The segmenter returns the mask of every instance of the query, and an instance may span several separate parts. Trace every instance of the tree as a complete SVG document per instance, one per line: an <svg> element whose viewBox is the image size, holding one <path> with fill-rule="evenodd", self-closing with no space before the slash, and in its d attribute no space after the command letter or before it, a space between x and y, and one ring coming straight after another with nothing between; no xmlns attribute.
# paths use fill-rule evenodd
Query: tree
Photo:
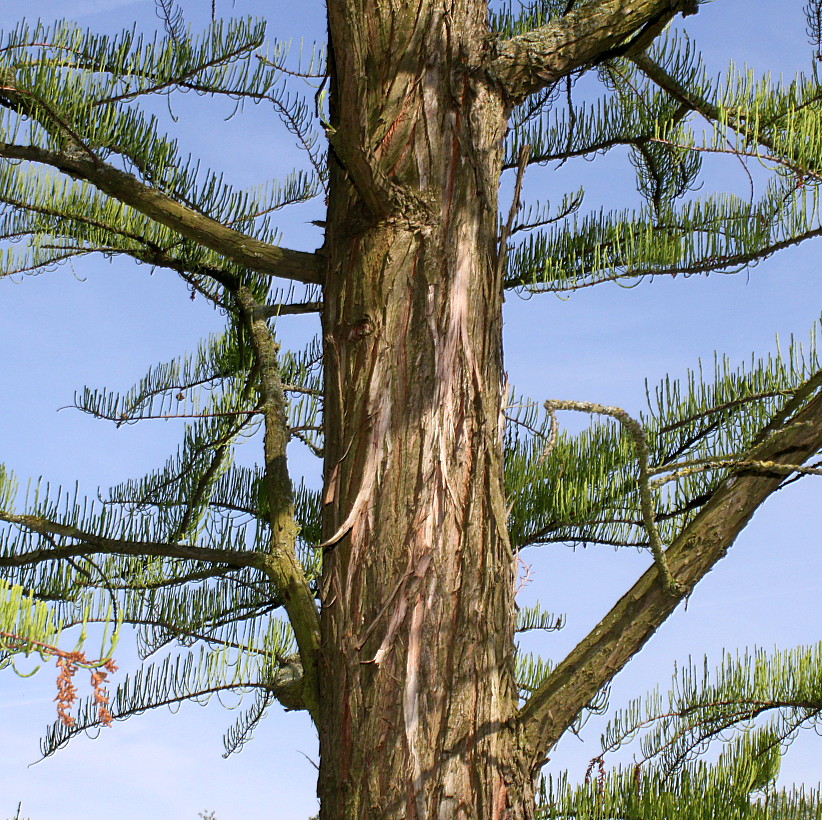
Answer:
<svg viewBox="0 0 822 820"><path fill-rule="evenodd" d="M818 233L818 85L815 75L786 87L733 74L723 84L708 79L691 44L672 35L656 42L671 20L698 12L694 0L613 0L579 5L549 0L516 14L510 6L490 15L485 2L393 4L333 1L328 5L328 67L295 70L318 79L316 128L311 102L288 94L280 79L290 71L283 46L264 48L263 26L254 22L216 23L202 37L189 36L172 3L161 3L168 36L151 44L133 36L95 37L70 25L21 27L7 34L1 52L3 237L30 241L5 250L5 273L35 271L86 253L120 254L176 273L226 314L227 329L188 357L157 367L128 394L86 390L77 407L118 424L169 414L193 417L180 450L160 471L113 489L102 505L37 492L20 513L4 506L3 574L72 619L79 606L103 621L113 601L123 622L141 626L148 650L180 638L196 645L185 658L149 666L118 688L111 709L118 716L218 688L256 690L256 702L228 738L236 749L272 702L309 711L320 733L320 817L533 817L535 780L547 752L727 550L758 507L781 486L819 468L806 464L822 446L822 373L812 350L734 371L720 365L714 383L665 384L650 415L637 421L619 409L578 402L509 402L501 366L503 290L565 291L606 281L737 269ZM651 551L654 563L583 642L552 670L535 664L516 673L514 592L518 550L551 541L637 545ZM136 102L177 89L271 103L306 148L311 168L257 192L237 192L183 157ZM587 155L629 145L646 205L634 212L579 216L579 197L518 217L522 178L529 165ZM727 195L691 196L705 151L761 158L771 173L763 196L752 202ZM325 243L313 254L279 246L270 213L286 203L326 196ZM322 340L299 355L281 353L274 332L279 314L322 313ZM285 455L290 438L300 438L324 458L323 490L293 489ZM585 74L599 77L606 96L602 105L564 111L556 96ZM261 425L263 463L251 470L231 463L233 443ZM578 437L557 432L557 411L582 410L600 419ZM499 219L497 185L504 169L516 174L514 206ZM73 727L57 726L46 742L51 750L98 718L86 709ZM521 626L552 624L550 615L520 612ZM295 292L279 298L271 286L282 278L295 283ZM716 126L703 139L695 114Z"/></svg>

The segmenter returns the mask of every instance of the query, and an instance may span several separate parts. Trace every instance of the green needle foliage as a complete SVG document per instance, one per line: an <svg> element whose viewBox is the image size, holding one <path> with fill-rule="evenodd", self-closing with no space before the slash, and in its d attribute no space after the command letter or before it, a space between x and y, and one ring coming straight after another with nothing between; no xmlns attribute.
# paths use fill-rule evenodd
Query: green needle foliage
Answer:
<svg viewBox="0 0 822 820"><path fill-rule="evenodd" d="M761 649L736 655L727 654L714 674L710 674L707 662L701 667L688 666L675 673L672 692L664 700L658 691L636 700L612 718L603 736L603 750L609 754L640 734L640 766L650 762L663 775L676 771L709 748L711 743L728 743L729 732L750 730L767 718L766 728L756 728L754 734L767 733L773 740L772 747L786 746L803 727L818 730L822 708L822 645L813 645L768 653Z"/></svg>
<svg viewBox="0 0 822 820"><path fill-rule="evenodd" d="M779 355L751 360L749 365L735 368L726 360L717 360L708 375L703 367L689 373L683 383L668 379L649 394L649 411L640 419L650 446L651 482L657 497L657 523L667 544L691 521L711 492L730 475L746 452L766 437L769 423L792 399L819 388L822 378L816 331L804 345L792 339ZM511 503L509 525L513 543L520 548L546 543L597 544L643 547L649 545L639 507L638 466L629 434L614 420L596 421L580 434L552 433L553 421L534 401L513 400L506 435L506 490Z"/></svg>
<svg viewBox="0 0 822 820"><path fill-rule="evenodd" d="M275 334L278 316L321 310L319 279L276 270L295 283L283 292L255 247L280 253L280 209L326 194L323 50L297 60L255 20L215 21L203 34L192 33L171 0L157 0L166 35L96 35L68 22L19 26L0 35L0 277L33 274L93 253L173 271L226 315L226 331L204 340L196 350L155 366L126 393L86 387L74 396L74 408L117 426L184 417L182 443L158 469L89 498L36 480L23 495L0 465L0 634L0 662L60 640L60 625L122 622L134 629L141 655L167 654L127 675L114 689L109 708L115 718L216 695L254 693L253 702L226 733L226 753L239 750L272 704L310 709L304 615L291 610L300 588L313 608L320 595L322 512L320 492L283 474L287 441L323 456L323 348L318 339L299 352L281 350ZM628 148L641 205L616 211L584 210L584 191L567 191L554 203L528 203L510 224L505 287L516 290L566 292L614 280L628 285L643 277L737 272L784 248L821 234L819 189L822 182L822 88L816 69L787 84L730 69L724 78L709 77L693 42L673 32L647 50L610 55L585 76L597 89L577 102L574 75L529 97L514 110L505 149L505 168L569 161ZM724 359L648 390L648 409L638 420L648 446L646 478L630 431L615 418L598 415L582 433L565 433L541 400L511 399L505 431L505 475L510 539L515 550L555 543L652 549L643 491L650 490L654 528L665 545L674 544L717 491L747 472L782 475L784 485L820 470L818 461L777 465L760 454L822 391L817 327L807 341L791 340L775 354L737 367ZM667 703L656 692L615 717L604 738L607 753L642 732L642 757L634 766L592 772L583 785L552 777L543 783L541 818L661 818L806 818L822 816L821 794L774 788L781 750L801 726L817 727L822 706L821 648L813 647L769 655L727 656L715 678L693 667L683 671ZM306 168L242 191L180 149L155 111L158 96L170 107L183 92L227 99L238 111L248 104L270 106L305 152ZM502 38L516 37L560 18L570 7L566 0L544 0L524 7L509 2L491 14L491 28ZM708 154L755 166L750 196L701 191L703 158ZM517 684L524 703L548 681L557 664L522 652L517 656ZM91 698L78 710L73 727L57 722L44 739L44 755L100 722ZM537 607L520 610L518 630L556 630L565 620ZM234 460L239 445L257 446L265 437L265 463L251 468ZM693 759L717 738L739 729L713 764ZM818 48L821 36L819 4L808 3L808 33ZM607 690L589 703L585 714L605 709Z"/></svg>
<svg viewBox="0 0 822 820"><path fill-rule="evenodd" d="M603 754L591 763L583 784L571 785L565 775L546 778L541 785L541 818L668 818L714 818L719 817L779 820L809 820L822 817L822 789L780 788L776 783L783 753L802 728L818 729L822 710L822 644L768 653L762 650L724 657L713 675L708 665L686 667L675 673L671 690L664 698L658 690L632 702L612 718L602 737ZM605 761L618 750L639 746L632 763L606 769ZM712 763L702 759L717 744L722 750Z"/></svg>
<svg viewBox="0 0 822 820"><path fill-rule="evenodd" d="M37 652L39 648L56 645L61 638L62 625L55 621L54 614L48 605L26 594L23 588L18 585L11 585L4 581L0 581L0 668L13 664L16 655Z"/></svg>
<svg viewBox="0 0 822 820"><path fill-rule="evenodd" d="M779 769L779 749L767 732L741 736L714 764L695 762L666 777L634 767L620 768L609 772L592 770L582 785L571 786L565 777L549 778L543 785L541 797L542 806L537 816L542 820L557 819L604 820L609 817L627 820L669 820L674 817L689 820L708 820L719 817L741 820L809 820L820 817L822 794L817 790L777 790L773 784Z"/></svg>

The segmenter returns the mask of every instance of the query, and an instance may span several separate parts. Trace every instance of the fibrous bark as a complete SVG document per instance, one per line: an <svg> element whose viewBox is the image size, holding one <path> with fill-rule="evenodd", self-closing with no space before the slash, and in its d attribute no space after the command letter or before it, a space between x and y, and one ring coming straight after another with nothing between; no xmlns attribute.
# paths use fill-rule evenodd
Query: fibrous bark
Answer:
<svg viewBox="0 0 822 820"><path fill-rule="evenodd" d="M519 64L523 42L494 43L487 30L485 1L459 0L446 6L427 0L414 4L379 0L329 0L331 94L329 137L332 155L324 285L325 438L324 523L320 666L320 792L322 820L412 818L522 820L533 816L533 764L517 714L518 700L513 676L515 560L508 539L502 469L503 374L501 349L502 267L497 260L497 203L502 143L512 100L552 81L676 9L665 1L608 2L603 15L584 7L596 24L582 30L575 16L538 35L528 67ZM532 72L535 53L548 60L556 43L572 44L547 77Z"/></svg>
<svg viewBox="0 0 822 820"><path fill-rule="evenodd" d="M497 189L505 124L503 101L482 70L486 57L485 3L463 0L446 11L435 3L330 2L329 7L333 78L331 206L329 210L324 325L326 396L325 548L322 599L322 681L324 689L319 786L323 818L520 818L531 812L530 788L519 767L512 721L518 703L512 675L514 561L507 537L501 463L501 280L496 264Z"/></svg>

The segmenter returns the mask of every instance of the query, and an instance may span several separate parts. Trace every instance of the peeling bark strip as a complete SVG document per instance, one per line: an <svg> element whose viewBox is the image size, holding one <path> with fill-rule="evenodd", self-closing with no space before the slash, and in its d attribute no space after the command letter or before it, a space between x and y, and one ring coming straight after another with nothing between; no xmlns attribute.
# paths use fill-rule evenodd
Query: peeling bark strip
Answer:
<svg viewBox="0 0 822 820"><path fill-rule="evenodd" d="M321 815L324 820L402 818L528 818L533 810L532 785L519 765L513 725L517 699L512 673L514 563L506 531L498 421L501 408L501 280L496 268L497 190L505 122L502 96L484 80L486 6L477 0L458 2L447 13L439 3L330 2L333 152L327 240L328 268L323 321L326 356L326 493L322 628ZM334 42L345 42L346 63L339 64Z"/></svg>
<svg viewBox="0 0 822 820"><path fill-rule="evenodd" d="M507 108L516 100L669 18L681 7L659 0L614 0L590 4L543 29L502 44L489 40L484 0L458 0L446 5L430 0L329 0L331 98L329 137L332 151L323 323L325 362L325 491L321 639L320 799L322 820L528 820L534 813L532 773L516 720L518 701L513 675L514 561L507 534L502 468L501 272L497 244L497 197Z"/></svg>

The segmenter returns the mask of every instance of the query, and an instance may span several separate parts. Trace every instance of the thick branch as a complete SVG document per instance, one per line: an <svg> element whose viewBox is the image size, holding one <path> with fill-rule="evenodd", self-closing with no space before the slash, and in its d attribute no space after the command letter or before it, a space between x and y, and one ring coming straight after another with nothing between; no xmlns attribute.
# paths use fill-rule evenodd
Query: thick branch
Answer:
<svg viewBox="0 0 822 820"><path fill-rule="evenodd" d="M491 74L503 87L511 104L518 104L529 94L548 86L581 67L616 55L644 49L680 11L686 16L697 12L697 0L602 0L588 3L566 15L538 28L498 43L496 55L490 66Z"/></svg>
<svg viewBox="0 0 822 820"><path fill-rule="evenodd" d="M180 235L214 251L251 270L308 284L321 284L320 258L315 254L277 247L235 230L178 202L162 192L143 183L133 175L101 161L89 152L73 151L53 151L35 146L24 146L0 142L0 157L46 164L72 177L87 182L106 194L175 231Z"/></svg>
<svg viewBox="0 0 822 820"><path fill-rule="evenodd" d="M328 127L326 133L330 144L341 164L349 174L363 201L373 216L378 219L384 219L397 209L396 202L399 189L380 169L375 159L360 148L347 140L344 134Z"/></svg>
<svg viewBox="0 0 822 820"><path fill-rule="evenodd" d="M277 364L278 348L265 321L257 312L260 307L245 287L240 287L236 295L237 302L250 331L252 344L260 373L259 403L265 420L264 442L265 470L264 478L271 535L265 570L273 582L286 610L296 638L303 669L303 699L315 723L319 717L319 685L317 661L320 642L319 619L313 596L296 555L295 544L299 529L295 519L291 482L287 469L286 448L290 437L284 393Z"/></svg>
<svg viewBox="0 0 822 820"><path fill-rule="evenodd" d="M672 597L659 582L659 571L656 565L650 567L592 631L551 674L520 711L519 721L530 762L535 769L576 716L643 646L679 603L725 554L756 510L782 483L785 476L757 468L742 468L722 483L702 510L672 543L666 553L668 566L683 590L677 597ZM792 421L746 455L750 461L773 461L783 464L801 464L822 448L822 393L818 393Z"/></svg>
<svg viewBox="0 0 822 820"><path fill-rule="evenodd" d="M285 659L285 663L277 669L271 677L264 681L264 685L286 710L305 710L306 706L304 698L305 682L301 661L298 655L292 655Z"/></svg>
<svg viewBox="0 0 822 820"><path fill-rule="evenodd" d="M374 156L346 138L345 134L329 127L325 130L330 145L340 163L349 175L363 202L373 217L378 220L386 219L391 216L400 217L404 220L427 224L430 218L429 209L423 198L398 185L385 174Z"/></svg>

